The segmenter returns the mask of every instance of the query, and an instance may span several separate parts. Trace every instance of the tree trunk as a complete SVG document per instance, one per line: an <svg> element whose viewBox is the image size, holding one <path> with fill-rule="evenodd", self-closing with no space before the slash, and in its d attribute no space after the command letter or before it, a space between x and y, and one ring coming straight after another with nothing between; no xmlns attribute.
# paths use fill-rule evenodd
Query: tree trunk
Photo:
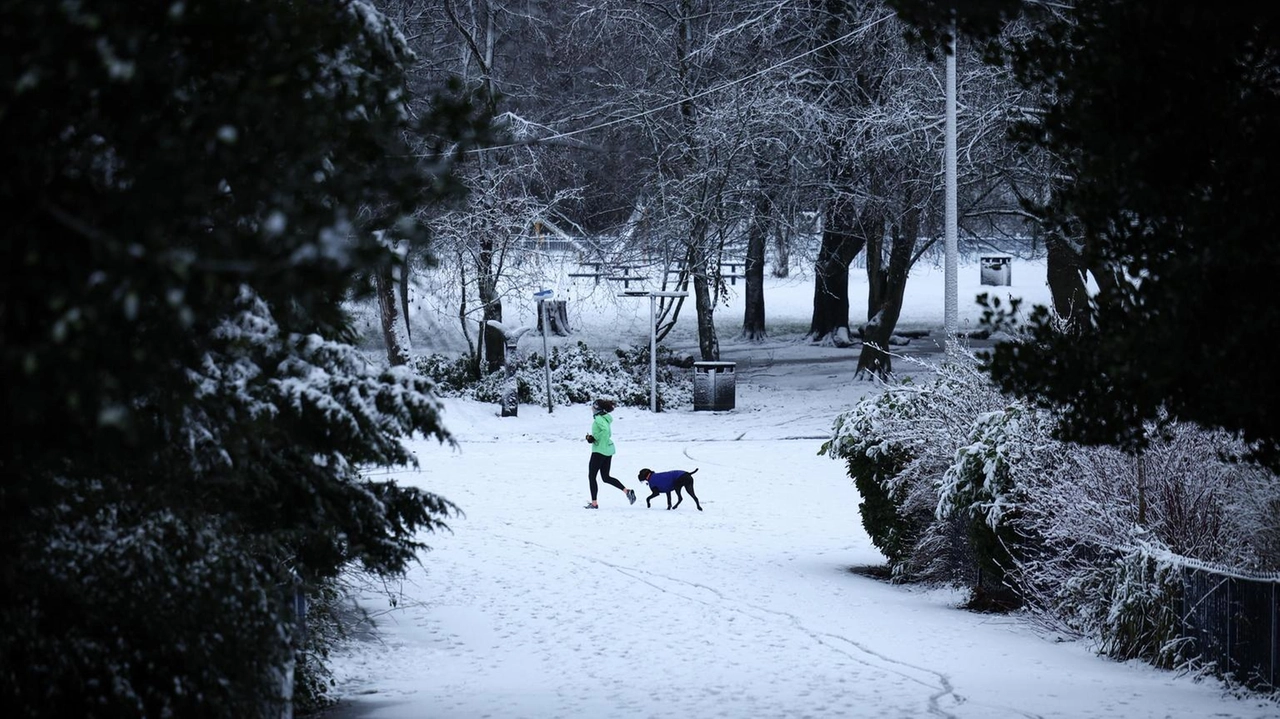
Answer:
<svg viewBox="0 0 1280 719"><path fill-rule="evenodd" d="M866 233L866 273L868 281L868 291L866 321L870 322L884 303L888 280L887 271L884 267L884 242L883 231L872 230Z"/></svg>
<svg viewBox="0 0 1280 719"><path fill-rule="evenodd" d="M406 320L399 310L391 264L375 270L375 287L379 305L382 330L389 363L393 366L406 365L410 358L410 347Z"/></svg>
<svg viewBox="0 0 1280 719"><path fill-rule="evenodd" d="M1084 278L1085 269L1082 255L1065 239L1055 235L1046 238L1047 260L1047 279L1051 292L1055 312L1065 321L1070 331L1075 331L1084 327L1088 320L1088 296Z"/></svg>
<svg viewBox="0 0 1280 719"><path fill-rule="evenodd" d="M775 226L774 231L774 238L775 256L772 268L772 275L777 278L785 278L789 276L789 267L790 245L788 234L781 226Z"/></svg>
<svg viewBox="0 0 1280 719"><path fill-rule="evenodd" d="M850 194L855 185L852 169L846 163L843 140L837 139L826 148L826 177L829 195L824 209L821 244L815 266L815 283L812 320L807 339L814 342L830 341L837 346L849 346L849 264L865 246L855 231L857 209ZM812 5L821 19L821 28L814 39L816 66L823 82L814 100L824 105L832 103L837 95L833 90L844 82L837 40L842 36L848 8L845 0L813 0Z"/></svg>
<svg viewBox="0 0 1280 719"><path fill-rule="evenodd" d="M836 199L826 209L820 250L815 266L815 286L812 318L808 338L812 342L829 341L838 346L850 346L849 331L849 264L864 247L865 241L855 230L853 201Z"/></svg>
<svg viewBox="0 0 1280 719"><path fill-rule="evenodd" d="M687 239L686 265L693 279L696 320L700 352L703 361L717 361L719 357L719 346L714 324L715 298L712 291L712 278L718 281L720 252L708 247L708 220L702 215L691 222ZM697 96L693 91L693 71L690 65L694 29L690 21L698 15L692 0L681 0L676 28L675 56L678 78L678 88L683 97L679 104L681 121L682 173L686 179L697 176L699 168L706 164L698 158L704 153L697 139L697 114L694 100ZM701 208L707 208L708 181L704 178L696 195L697 205ZM711 266L711 258L716 258L716 266Z"/></svg>
<svg viewBox="0 0 1280 719"><path fill-rule="evenodd" d="M487 239L482 241L477 266L477 279L478 295L482 305L483 317L482 324L484 336L483 340L486 372L493 373L502 370L505 365L505 347L504 340L500 332L487 324L490 320L502 322L502 303L496 289L497 279L492 270L493 260L493 246L491 241Z"/></svg>
<svg viewBox="0 0 1280 719"><path fill-rule="evenodd" d="M743 271L745 288L742 339L749 341L758 342L766 339L764 284L765 251L770 225L772 199L767 192L761 191L757 198L748 234L747 252Z"/></svg>
<svg viewBox="0 0 1280 719"><path fill-rule="evenodd" d="M464 259L463 251L457 251L459 274L459 287L463 288L460 295L457 317L468 348L467 354L469 371L472 379L477 380L482 378L479 350L472 341L468 316L467 294L465 290L467 286L467 265ZM483 321L482 319L480 333L483 334Z"/></svg>
<svg viewBox="0 0 1280 719"><path fill-rule="evenodd" d="M406 247L406 253L399 268L399 283L398 285L401 313L403 315L406 338L411 339L411 330L409 320L410 315L409 306L409 290L410 272L409 261Z"/></svg>
<svg viewBox="0 0 1280 719"><path fill-rule="evenodd" d="M702 246L696 242L690 249L690 267L693 268L692 275L700 353L702 361L719 361L719 346L714 323L714 301L711 290L710 273L706 259L698 249Z"/></svg>
<svg viewBox="0 0 1280 719"><path fill-rule="evenodd" d="M900 317L906 285L918 238L920 209L913 205L906 213L900 224L894 227L882 303L876 308L864 331L863 344L855 377L864 379L872 376L886 378L892 373L892 360L889 343Z"/></svg>

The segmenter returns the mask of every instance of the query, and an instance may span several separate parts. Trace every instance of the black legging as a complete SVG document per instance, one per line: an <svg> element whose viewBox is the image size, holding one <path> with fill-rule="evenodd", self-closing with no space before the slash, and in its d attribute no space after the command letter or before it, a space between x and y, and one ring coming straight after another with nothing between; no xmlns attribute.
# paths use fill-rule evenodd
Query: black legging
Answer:
<svg viewBox="0 0 1280 719"><path fill-rule="evenodd" d="M591 499L594 503L597 499L598 487L596 476L600 474L604 482L621 490L625 490L624 485L618 480L610 476L610 470L612 457L601 454L593 451L590 458L589 467L589 482Z"/></svg>

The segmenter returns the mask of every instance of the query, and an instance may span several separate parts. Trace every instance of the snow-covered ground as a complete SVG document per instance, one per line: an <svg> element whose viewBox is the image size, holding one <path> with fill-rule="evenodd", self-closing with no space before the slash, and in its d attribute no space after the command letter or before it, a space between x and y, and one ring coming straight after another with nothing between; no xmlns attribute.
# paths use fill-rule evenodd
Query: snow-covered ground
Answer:
<svg viewBox="0 0 1280 719"><path fill-rule="evenodd" d="M798 336L807 327L813 286L799 280L770 281L766 301L773 339L755 346L732 341L741 320L741 296L719 311L723 359L740 361L733 412L696 412L686 406L659 414L624 406L614 411L615 475L640 495L634 507L615 489L601 485L600 510L586 511L589 408L523 406L517 418L498 418L496 406L446 399L444 421L459 443L458 450L419 441L420 470L394 473L399 481L424 487L457 503L466 515L451 521L452 532L430 537L433 548L400 587L396 607L372 590L362 600L378 622L378 636L349 648L334 660L341 705L325 715L340 719L620 717L923 717L1256 718L1280 716L1276 704L1228 695L1218 683L1098 657L1089 646L1042 633L1018 616L980 615L958 609L958 592L893 586L850 570L884 562L860 527L857 493L840 463L816 454L836 415L878 387L851 379L859 350L811 347ZM648 301L610 301L603 290L558 288L591 311L571 313L575 336L593 345L645 337ZM980 312L969 303L979 290L1000 290L1034 303L1048 302L1042 263L1014 261L1012 287L979 287L977 266L961 267L961 319L972 326ZM914 270L900 327L940 327L943 309L941 268L920 267ZM641 468L698 470L694 484L705 511L698 512L689 498L673 512L660 495L649 509L636 475ZM667 344L694 347L690 317ZM865 286L855 275L853 316L864 314ZM927 337L903 348L908 355L937 348ZM917 371L900 361L899 373Z"/></svg>

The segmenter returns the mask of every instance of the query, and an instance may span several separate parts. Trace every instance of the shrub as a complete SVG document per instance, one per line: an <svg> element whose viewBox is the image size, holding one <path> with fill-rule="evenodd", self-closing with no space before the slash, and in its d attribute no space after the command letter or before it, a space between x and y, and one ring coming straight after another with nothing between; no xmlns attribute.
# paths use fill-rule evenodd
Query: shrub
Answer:
<svg viewBox="0 0 1280 719"><path fill-rule="evenodd" d="M1106 601L1101 606L1105 613L1100 622L1101 651L1109 656L1122 660L1141 658L1155 665L1167 668L1173 666L1179 658L1180 636L1182 621L1180 614L1182 583L1177 567L1168 561L1159 559L1140 549L1133 549L1115 560L1105 575L1110 586L1104 587Z"/></svg>
<svg viewBox="0 0 1280 719"><path fill-rule="evenodd" d="M416 356L411 360L411 364L416 373L430 379L434 382L437 394L444 396L459 396L477 383L473 362L466 356L452 359L440 354Z"/></svg>
<svg viewBox="0 0 1280 719"><path fill-rule="evenodd" d="M649 347L614 350L614 357L602 356L580 341L572 345L551 348L549 355L552 382L551 393L553 403L559 405L590 403L595 397L607 396L624 406L649 406ZM508 380L504 371L487 375L477 380L471 376L467 358L453 359L438 354L413 358L411 365L416 372L434 381L439 395L469 398L481 402L500 403ZM678 362L671 351L660 347L658 352L657 383L657 401L659 408L692 402L692 377L689 371L678 366ZM530 404L544 402L546 397L546 370L542 354L532 352L515 361L515 379L519 403Z"/></svg>
<svg viewBox="0 0 1280 719"><path fill-rule="evenodd" d="M956 448L966 443L975 416L1003 406L1003 401L988 380L966 358L956 357L936 367L936 379L920 386L908 381L892 385L836 419L832 437L820 451L846 461L864 502L860 505L864 526L877 547L886 554L896 579L908 581L933 580L964 581L974 575L971 549L956 519L936 516L941 477L954 460Z"/></svg>
<svg viewBox="0 0 1280 719"><path fill-rule="evenodd" d="M407 112L408 70L415 61L400 33L367 2L291 1L152 3L98 0L86 3L4 3L7 61L0 66L0 124L7 151L0 196L29 210L7 218L2 251L9 273L0 305L0 367L9 411L0 451L0 540L6 555L0 577L0 703L9 717L253 717L284 714L294 637L286 564L306 581L322 581L352 560L387 578L402 573L452 506L429 492L366 476L363 469L416 462L403 440L413 435L445 438L428 383L397 368L381 369L356 356L343 300L367 293L364 279L400 260L377 236L384 228L414 246L427 234L414 217L451 194L454 163L471 144L484 142L489 122L460 97L422 95L424 112Z"/></svg>
<svg viewBox="0 0 1280 719"><path fill-rule="evenodd" d="M892 570L903 566L923 529L932 518L928 513L906 511L908 500L906 484L893 481L914 458L911 448L884 435L882 419L898 414L912 397L911 393L890 389L872 399L862 402L853 410L836 418L833 438L823 445L820 452L845 458L849 473L863 500L858 506L862 524L873 544L886 556Z"/></svg>
<svg viewBox="0 0 1280 719"><path fill-rule="evenodd" d="M1119 659L1139 658L1164 667L1193 663L1179 613L1183 587L1178 567L1185 556L1231 570L1276 571L1280 541L1280 481L1266 469L1238 462L1248 449L1239 437L1166 420L1140 457L1109 447L1083 447L1055 439L1053 415L1004 398L972 364L949 362L938 367L936 380L924 385L894 384L839 416L821 452L844 460L863 500L859 507L866 533L887 558L895 580L965 582L976 588L970 606L994 599L997 608L1012 597L1021 601L1029 616L1053 629L1096 641L1101 652Z"/></svg>
<svg viewBox="0 0 1280 719"><path fill-rule="evenodd" d="M938 502L938 517L944 518L954 513L963 518L976 563L977 574L973 604L980 606L1017 605L1016 596L1006 582L1006 571L1013 563L1020 544L1035 540L1033 535L1020 535L1013 529L1020 507L1026 501L1017 479L1017 470L1042 465L1034 455L1035 449L1053 445L1045 442L1046 432L1042 413L1015 402L1001 411L984 413L976 419L969 437L970 442L956 451L954 464L944 473Z"/></svg>

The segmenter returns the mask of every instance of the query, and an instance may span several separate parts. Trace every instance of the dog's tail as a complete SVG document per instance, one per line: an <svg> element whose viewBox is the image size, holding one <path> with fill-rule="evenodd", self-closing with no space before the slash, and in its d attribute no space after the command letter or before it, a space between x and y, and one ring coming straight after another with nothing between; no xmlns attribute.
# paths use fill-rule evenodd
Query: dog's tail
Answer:
<svg viewBox="0 0 1280 719"><path fill-rule="evenodd" d="M698 471L698 468L696 468L688 473L691 475L694 474Z"/></svg>

